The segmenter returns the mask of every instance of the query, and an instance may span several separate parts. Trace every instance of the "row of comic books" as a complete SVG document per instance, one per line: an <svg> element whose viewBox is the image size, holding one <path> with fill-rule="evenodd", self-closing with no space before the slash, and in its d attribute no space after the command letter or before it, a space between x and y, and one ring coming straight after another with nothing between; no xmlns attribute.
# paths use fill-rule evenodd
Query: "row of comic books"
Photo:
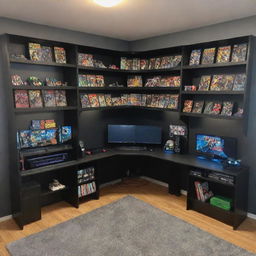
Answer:
<svg viewBox="0 0 256 256"><path fill-rule="evenodd" d="M236 44L231 47L231 45L218 47L218 49L215 48L215 47L203 49L195 49L191 51L189 65L211 64L216 63L227 63L231 61L232 62L242 62L246 61L247 55L247 43L242 43L244 44Z"/></svg>
<svg viewBox="0 0 256 256"><path fill-rule="evenodd" d="M62 144L72 139L72 127L70 126L62 126L58 128L40 129L21 130L17 132L17 148L20 149L48 146L51 145ZM44 120L45 122L50 121L54 121L52 120ZM38 120L33 120L36 121Z"/></svg>
<svg viewBox="0 0 256 256"><path fill-rule="evenodd" d="M80 96L81 104L82 108L108 107L117 106L141 106L159 108L166 108L176 110L178 107L179 94L123 94L120 96L113 96L110 94L81 94Z"/></svg>
<svg viewBox="0 0 256 256"><path fill-rule="evenodd" d="M30 60L34 61L47 62L53 62L53 50L54 52L55 63L66 63L66 52L64 48L54 46L53 49L51 47L47 46L41 46L40 44L36 43L28 43Z"/></svg>
<svg viewBox="0 0 256 256"><path fill-rule="evenodd" d="M96 184L93 180L93 182L86 184L85 184L78 186L78 196L79 198L85 196L96 192Z"/></svg>
<svg viewBox="0 0 256 256"><path fill-rule="evenodd" d="M58 80L55 78L45 78L45 81L43 81L37 77L33 76L31 76L24 80L20 75L15 74L11 76L11 82L13 86L48 86L52 87L61 86L68 86L68 83L60 80Z"/></svg>
<svg viewBox="0 0 256 256"><path fill-rule="evenodd" d="M183 108L183 112L186 113L193 113L202 114L200 113L208 114L226 116L232 116L233 114L234 106L234 102L229 101L219 102L206 102L202 100L195 101L191 100L185 100L184 103ZM242 115L242 111L239 107L238 112L233 115L238 116Z"/></svg>
<svg viewBox="0 0 256 256"><path fill-rule="evenodd" d="M41 90L29 90L15 90L14 93L15 103L15 107L18 108L29 108L54 107L66 107L67 105L66 92L65 90Z"/></svg>
<svg viewBox="0 0 256 256"><path fill-rule="evenodd" d="M121 57L120 68L120 69L125 70L147 70L162 69L166 69L176 67L181 64L182 56L180 55L176 55L174 56L170 56L156 57L148 59L144 59L136 58L130 59L125 57Z"/></svg>
<svg viewBox="0 0 256 256"><path fill-rule="evenodd" d="M200 82L198 87L198 91L208 91L209 89L212 91L232 91L230 90L237 91L244 91L245 86L246 82L246 76L245 72L240 74L235 74L237 75L231 74L222 74L216 75L210 76L212 75L205 75L200 78Z"/></svg>
<svg viewBox="0 0 256 256"><path fill-rule="evenodd" d="M105 86L104 77L103 75L87 75L81 74L78 76L79 84L78 82L79 87L103 87Z"/></svg>

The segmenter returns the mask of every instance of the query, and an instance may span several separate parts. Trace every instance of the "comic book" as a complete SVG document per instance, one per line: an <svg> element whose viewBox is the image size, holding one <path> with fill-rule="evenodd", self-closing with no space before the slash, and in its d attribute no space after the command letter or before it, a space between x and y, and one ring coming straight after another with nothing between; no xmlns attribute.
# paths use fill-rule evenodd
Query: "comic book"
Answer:
<svg viewBox="0 0 256 256"><path fill-rule="evenodd" d="M55 45L54 50L55 59L56 63L61 63L65 64L66 62L66 53L65 49L61 47L56 47Z"/></svg>
<svg viewBox="0 0 256 256"><path fill-rule="evenodd" d="M28 94L27 90L15 90L14 93L15 103L15 107L18 108L29 108L29 101Z"/></svg>
<svg viewBox="0 0 256 256"><path fill-rule="evenodd" d="M209 75L203 75L205 76L201 76L199 85L198 90L199 91L208 91L210 86L211 80L211 76Z"/></svg>
<svg viewBox="0 0 256 256"><path fill-rule="evenodd" d="M120 69L123 70L127 70L128 69L127 66L127 58L125 57L121 57L120 62Z"/></svg>
<svg viewBox="0 0 256 256"><path fill-rule="evenodd" d="M231 46L222 46L224 47L219 47L218 49L216 61L218 63L226 63L230 61L231 50Z"/></svg>
<svg viewBox="0 0 256 256"><path fill-rule="evenodd" d="M64 90L56 90L55 93L56 106L59 107L65 107L67 106L66 91Z"/></svg>
<svg viewBox="0 0 256 256"><path fill-rule="evenodd" d="M122 105L122 101L121 97L115 96L117 97L112 97L112 106L121 106Z"/></svg>
<svg viewBox="0 0 256 256"><path fill-rule="evenodd" d="M64 143L72 139L72 127L70 126L63 126L59 128L59 139L60 143Z"/></svg>
<svg viewBox="0 0 256 256"><path fill-rule="evenodd" d="M140 68L141 70L145 70L148 69L148 60L146 59L140 59Z"/></svg>
<svg viewBox="0 0 256 256"><path fill-rule="evenodd" d="M44 102L44 106L47 107L56 107L55 94L54 90L44 90L42 91Z"/></svg>
<svg viewBox="0 0 256 256"><path fill-rule="evenodd" d="M225 101L224 103L223 101L223 106L222 108L221 115L226 116L232 116L233 111L234 103L230 101Z"/></svg>
<svg viewBox="0 0 256 256"><path fill-rule="evenodd" d="M97 95L98 94L90 94L88 95L91 106L92 107L99 107L100 105L99 106L99 101Z"/></svg>
<svg viewBox="0 0 256 256"><path fill-rule="evenodd" d="M30 134L31 146L31 147L35 147L46 146L46 130L32 130Z"/></svg>
<svg viewBox="0 0 256 256"><path fill-rule="evenodd" d="M190 64L190 66L195 65L199 65L200 63L201 53L201 49L194 49L196 50L192 50L190 58L189 66Z"/></svg>
<svg viewBox="0 0 256 256"><path fill-rule="evenodd" d="M55 120L51 119L47 119L49 120L44 120L44 123L45 129L57 128L55 127L57 126Z"/></svg>
<svg viewBox="0 0 256 256"><path fill-rule="evenodd" d="M30 60L35 61L42 61L42 56L41 45L36 43L30 43L28 44L29 46L29 50Z"/></svg>
<svg viewBox="0 0 256 256"><path fill-rule="evenodd" d="M236 75L214 75L211 84L211 90L214 91L228 91L232 90L234 82L235 76Z"/></svg>
<svg viewBox="0 0 256 256"><path fill-rule="evenodd" d="M165 96L166 95L163 94L159 95L158 107L161 108L165 108L166 104Z"/></svg>
<svg viewBox="0 0 256 256"><path fill-rule="evenodd" d="M88 95L86 94L81 94L80 97L81 104L82 108L87 108L91 107L91 106Z"/></svg>
<svg viewBox="0 0 256 256"><path fill-rule="evenodd" d="M214 102L212 108L212 109L210 113L211 114L215 115L219 115L222 107L222 104L219 102Z"/></svg>
<svg viewBox="0 0 256 256"><path fill-rule="evenodd" d="M104 87L105 86L104 77L103 75L96 75L96 87Z"/></svg>
<svg viewBox="0 0 256 256"><path fill-rule="evenodd" d="M156 58L155 62L155 66L154 69L160 69L161 67L161 58Z"/></svg>
<svg viewBox="0 0 256 256"><path fill-rule="evenodd" d="M152 94L151 104L150 107L152 107L157 108L159 104L159 95L157 94Z"/></svg>
<svg viewBox="0 0 256 256"><path fill-rule="evenodd" d="M231 74L231 76L229 73L228 75L224 75L224 81L223 90L226 91L231 91L233 88L234 81L235 79L235 75Z"/></svg>
<svg viewBox="0 0 256 256"><path fill-rule="evenodd" d="M24 84L22 79L20 75L12 75L11 77L11 81L13 86L22 86Z"/></svg>
<svg viewBox="0 0 256 256"><path fill-rule="evenodd" d="M129 101L129 105L136 106L140 106L141 104L141 95L139 94L130 94Z"/></svg>
<svg viewBox="0 0 256 256"><path fill-rule="evenodd" d="M240 74L236 74L233 87L233 91L244 91L245 86L246 82L246 74L244 73Z"/></svg>
<svg viewBox="0 0 256 256"><path fill-rule="evenodd" d="M19 140L20 148L27 148L31 147L31 142L30 137L31 131L29 130L23 130L19 131L19 136L18 134Z"/></svg>
<svg viewBox="0 0 256 256"><path fill-rule="evenodd" d="M104 94L99 94L98 97L100 107L106 107L106 103Z"/></svg>
<svg viewBox="0 0 256 256"><path fill-rule="evenodd" d="M78 86L81 87L88 87L87 76L88 75L83 75L79 74L78 77Z"/></svg>
<svg viewBox="0 0 256 256"><path fill-rule="evenodd" d="M133 58L133 62L132 67L133 70L140 70L140 59L138 58Z"/></svg>
<svg viewBox="0 0 256 256"><path fill-rule="evenodd" d="M132 70L133 62L133 60L131 59L127 59L126 63L127 67L127 70Z"/></svg>
<svg viewBox="0 0 256 256"><path fill-rule="evenodd" d="M155 58L151 58L149 61L149 65L148 69L150 69L150 70L155 68L155 63L156 59Z"/></svg>
<svg viewBox="0 0 256 256"><path fill-rule="evenodd" d="M170 94L169 97L169 101L167 105L167 108L176 110L177 108L178 110L178 106L179 96L178 94Z"/></svg>
<svg viewBox="0 0 256 256"><path fill-rule="evenodd" d="M159 87L161 84L161 77L159 76L155 76L155 77L148 79L147 80L145 86L146 87Z"/></svg>
<svg viewBox="0 0 256 256"><path fill-rule="evenodd" d="M242 62L246 61L247 55L247 44L245 43L243 44L237 44L233 46L232 57L231 62Z"/></svg>
<svg viewBox="0 0 256 256"><path fill-rule="evenodd" d="M160 68L163 69L167 69L168 67L168 62L169 58L168 60L169 56L165 56L161 58L161 64Z"/></svg>
<svg viewBox="0 0 256 256"><path fill-rule="evenodd" d="M142 76L129 76L127 80L127 86L130 87L142 87L143 85L142 80Z"/></svg>
<svg viewBox="0 0 256 256"><path fill-rule="evenodd" d="M30 90L28 91L29 93L29 97L30 107L33 108L39 108L43 107L43 103L42 99L41 92L40 90Z"/></svg>
<svg viewBox="0 0 256 256"><path fill-rule="evenodd" d="M201 114L203 110L204 102L205 101L194 101L192 112L192 113L196 113Z"/></svg>
<svg viewBox="0 0 256 256"><path fill-rule="evenodd" d="M111 94L105 94L106 107L107 106L112 106L112 99Z"/></svg>
<svg viewBox="0 0 256 256"><path fill-rule="evenodd" d="M146 97L146 105L147 107L151 106L152 96L151 94L147 94Z"/></svg>
<svg viewBox="0 0 256 256"><path fill-rule="evenodd" d="M192 110L193 104L193 100L186 100L184 101L183 112L186 113L190 113Z"/></svg>
<svg viewBox="0 0 256 256"><path fill-rule="evenodd" d="M217 49L213 48L206 48L208 49L204 49L202 59L202 64L213 64L214 62L215 54L215 50Z"/></svg>
<svg viewBox="0 0 256 256"><path fill-rule="evenodd" d="M41 60L44 62L51 62L53 61L52 48L47 46L42 46L41 49L42 55Z"/></svg>
<svg viewBox="0 0 256 256"><path fill-rule="evenodd" d="M168 87L180 87L181 81L181 80L180 76L169 76L171 77L167 77L167 83L166 83Z"/></svg>
<svg viewBox="0 0 256 256"><path fill-rule="evenodd" d="M86 76L87 82L88 87L96 87L97 86L96 81L96 75L88 75Z"/></svg>
<svg viewBox="0 0 256 256"><path fill-rule="evenodd" d="M93 60L93 55L91 54L78 53L78 65L79 65L87 67L94 67Z"/></svg>
<svg viewBox="0 0 256 256"><path fill-rule="evenodd" d="M43 86L43 82L37 77L33 76L31 76L27 78L28 84L28 85L33 86Z"/></svg>
<svg viewBox="0 0 256 256"><path fill-rule="evenodd" d="M211 114L213 107L214 103L212 102L208 102L205 104L204 113L205 114Z"/></svg>
<svg viewBox="0 0 256 256"><path fill-rule="evenodd" d="M171 67L176 67L181 64L182 59L182 55L175 55L177 56L173 56L172 60L172 64Z"/></svg>
<svg viewBox="0 0 256 256"><path fill-rule="evenodd" d="M128 94L122 94L121 97L121 102L122 106L124 106L128 105Z"/></svg>
<svg viewBox="0 0 256 256"><path fill-rule="evenodd" d="M147 96L146 94L142 94L141 97L141 106L146 106Z"/></svg>

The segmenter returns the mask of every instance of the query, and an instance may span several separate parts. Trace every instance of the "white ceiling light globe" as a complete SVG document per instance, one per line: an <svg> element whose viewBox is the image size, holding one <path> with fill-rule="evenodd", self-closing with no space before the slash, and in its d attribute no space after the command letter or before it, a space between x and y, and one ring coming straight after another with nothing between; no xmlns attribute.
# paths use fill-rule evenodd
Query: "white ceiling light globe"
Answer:
<svg viewBox="0 0 256 256"><path fill-rule="evenodd" d="M95 0L93 1L99 5L103 6L104 7L112 7L118 4L122 1L124 0Z"/></svg>

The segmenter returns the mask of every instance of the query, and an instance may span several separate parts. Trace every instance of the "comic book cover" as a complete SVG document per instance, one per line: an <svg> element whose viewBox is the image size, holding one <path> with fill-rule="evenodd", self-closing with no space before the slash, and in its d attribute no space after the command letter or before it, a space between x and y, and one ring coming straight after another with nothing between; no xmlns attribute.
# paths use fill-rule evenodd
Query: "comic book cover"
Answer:
<svg viewBox="0 0 256 256"><path fill-rule="evenodd" d="M61 63L65 64L66 62L66 53L65 49L61 47L56 47L55 45L54 50L55 59L56 63Z"/></svg>
<svg viewBox="0 0 256 256"><path fill-rule="evenodd" d="M88 95L91 106L92 107L99 107L100 106L99 103L98 99L97 94L90 94Z"/></svg>
<svg viewBox="0 0 256 256"><path fill-rule="evenodd" d="M78 77L78 86L81 87L88 87L87 76L88 75L83 75L79 74Z"/></svg>
<svg viewBox="0 0 256 256"><path fill-rule="evenodd" d="M59 139L60 143L64 143L72 139L72 127L70 126L63 126L59 128Z"/></svg>
<svg viewBox="0 0 256 256"><path fill-rule="evenodd" d="M213 91L222 91L224 88L224 83L225 83L224 79L224 75L213 75L213 78L212 78L210 90Z"/></svg>
<svg viewBox="0 0 256 256"><path fill-rule="evenodd" d="M150 107L152 107L157 108L159 104L159 95L157 94L152 94L151 104Z"/></svg>
<svg viewBox="0 0 256 256"><path fill-rule="evenodd" d="M209 75L204 75L206 76L201 76L199 86L198 91L208 91L210 86L211 80L211 76Z"/></svg>
<svg viewBox="0 0 256 256"><path fill-rule="evenodd" d="M167 77L167 83L168 87L180 87L181 81L181 80L180 76L169 76L171 77Z"/></svg>
<svg viewBox="0 0 256 256"><path fill-rule="evenodd" d="M224 47L219 47L218 50L216 61L218 63L226 63L230 61L231 50L231 46L222 46Z"/></svg>
<svg viewBox="0 0 256 256"><path fill-rule="evenodd" d="M219 115L221 111L222 105L220 102L214 102L213 105L212 109L210 113L211 114L215 115Z"/></svg>
<svg viewBox="0 0 256 256"><path fill-rule="evenodd" d="M46 143L44 144L49 145L56 145L57 143L57 129L48 129L46 130L45 131L45 139Z"/></svg>
<svg viewBox="0 0 256 256"><path fill-rule="evenodd" d="M141 97L141 106L146 106L147 96L146 94L142 94Z"/></svg>
<svg viewBox="0 0 256 256"><path fill-rule="evenodd" d="M167 56L167 60L166 58L167 63L166 68L172 68L173 66L173 62L174 56Z"/></svg>
<svg viewBox="0 0 256 256"><path fill-rule="evenodd" d="M161 58L161 63L160 68L163 69L167 69L168 67L168 60L169 56L165 56Z"/></svg>
<svg viewBox="0 0 256 256"><path fill-rule="evenodd" d="M55 94L54 90L43 90L42 95L43 93L44 105L46 107L56 107Z"/></svg>
<svg viewBox="0 0 256 256"><path fill-rule="evenodd" d="M43 86L43 82L37 77L33 76L31 76L27 78L28 84L31 86Z"/></svg>
<svg viewBox="0 0 256 256"><path fill-rule="evenodd" d="M65 107L67 106L66 91L64 90L56 90L55 93L56 106L59 107Z"/></svg>
<svg viewBox="0 0 256 256"><path fill-rule="evenodd" d="M142 80L142 76L129 76L127 80L127 86L130 87L142 87L143 85Z"/></svg>
<svg viewBox="0 0 256 256"><path fill-rule="evenodd" d="M31 123L31 128L32 130L41 129L41 120L32 120ZM44 129L43 127L42 129Z"/></svg>
<svg viewBox="0 0 256 256"><path fill-rule="evenodd" d="M138 58L133 58L132 61L132 70L139 70L140 68L140 59Z"/></svg>
<svg viewBox="0 0 256 256"><path fill-rule="evenodd" d="M99 94L98 97L100 107L106 107L106 103L104 94Z"/></svg>
<svg viewBox="0 0 256 256"><path fill-rule="evenodd" d="M51 119L46 119L48 120L44 120L44 123L45 129L56 128L57 125L56 124L55 120Z"/></svg>
<svg viewBox="0 0 256 256"><path fill-rule="evenodd" d="M80 97L81 104L82 108L87 108L91 107L91 106L88 95L86 94L81 94Z"/></svg>
<svg viewBox="0 0 256 256"><path fill-rule="evenodd" d="M165 108L166 104L165 96L166 95L163 94L159 95L158 107L161 108Z"/></svg>
<svg viewBox="0 0 256 256"><path fill-rule="evenodd" d="M35 147L46 146L46 130L32 130L30 134L31 146L31 147Z"/></svg>
<svg viewBox="0 0 256 256"><path fill-rule="evenodd" d="M41 49L42 55L41 60L44 62L52 62L53 60L52 50L51 47L46 46L42 46Z"/></svg>
<svg viewBox="0 0 256 256"><path fill-rule="evenodd" d="M29 90L29 97L30 107L33 108L39 108L43 107L43 103L42 99L41 92L40 90Z"/></svg>
<svg viewBox="0 0 256 256"><path fill-rule="evenodd" d="M130 100L130 105L135 106L140 106L141 104L141 95L139 94L130 94L129 102Z"/></svg>
<svg viewBox="0 0 256 256"><path fill-rule="evenodd" d="M28 94L27 90L16 90L14 91L15 103L15 107L18 108L29 108L29 101Z"/></svg>
<svg viewBox="0 0 256 256"><path fill-rule="evenodd" d="M246 74L244 73L240 74L236 74L233 87L233 91L244 91L245 86L246 82Z"/></svg>
<svg viewBox="0 0 256 256"><path fill-rule="evenodd" d="M176 110L177 108L178 110L178 106L179 96L178 94L170 94L169 97L169 104L168 102L167 108Z"/></svg>
<svg viewBox="0 0 256 256"><path fill-rule="evenodd" d="M231 62L242 62L246 61L247 55L247 44L245 43L243 44L238 44L234 45L232 53L232 57Z"/></svg>
<svg viewBox="0 0 256 256"><path fill-rule="evenodd" d="M161 67L161 58L156 58L155 61L155 65L154 69L160 69Z"/></svg>
<svg viewBox="0 0 256 256"><path fill-rule="evenodd" d="M147 94L146 97L146 105L147 107L151 106L152 96L151 94Z"/></svg>
<svg viewBox="0 0 256 256"><path fill-rule="evenodd" d="M186 113L190 113L192 110L193 104L193 100L186 100L184 101L183 112Z"/></svg>
<svg viewBox="0 0 256 256"><path fill-rule="evenodd" d="M90 54L79 53L78 56L78 65L84 66L87 67L94 67L93 62L93 56L94 55Z"/></svg>
<svg viewBox="0 0 256 256"><path fill-rule="evenodd" d="M146 87L159 87L161 84L161 77L159 76L155 76L155 77L148 79L147 80L145 86Z"/></svg>
<svg viewBox="0 0 256 256"><path fill-rule="evenodd" d="M160 87L169 87L168 81L168 77L161 77L160 82L159 88Z"/></svg>
<svg viewBox="0 0 256 256"><path fill-rule="evenodd" d="M128 105L128 94L122 94L121 97L122 106Z"/></svg>
<svg viewBox="0 0 256 256"><path fill-rule="evenodd" d="M190 57L190 61L189 64L190 66L195 65L199 65L200 63L201 53L201 49L194 49L196 50L192 50Z"/></svg>
<svg viewBox="0 0 256 256"><path fill-rule="evenodd" d="M96 75L96 86L99 87L104 87L105 86L104 77L103 75Z"/></svg>
<svg viewBox="0 0 256 256"><path fill-rule="evenodd" d="M145 70L148 69L148 60L146 59L141 59L140 62L140 68L141 70Z"/></svg>
<svg viewBox="0 0 256 256"><path fill-rule="evenodd" d="M173 56L172 63L172 67L176 67L181 64L182 59L182 55L175 55L177 56Z"/></svg>
<svg viewBox="0 0 256 256"><path fill-rule="evenodd" d="M117 97L112 97L112 106L121 106L122 102L121 104L122 100L121 102L121 97L115 96Z"/></svg>
<svg viewBox="0 0 256 256"><path fill-rule="evenodd" d="M200 113L201 114L203 110L204 102L205 101L194 101L192 112L193 113Z"/></svg>
<svg viewBox="0 0 256 256"><path fill-rule="evenodd" d="M133 60L131 59L127 59L126 63L127 67L127 70L132 70L133 62Z"/></svg>
<svg viewBox="0 0 256 256"><path fill-rule="evenodd" d="M170 103L170 100L171 94L165 94L164 97L164 108L167 108L169 103Z"/></svg>
<svg viewBox="0 0 256 256"><path fill-rule="evenodd" d="M204 113L205 114L211 114L213 107L214 103L212 102L208 102L205 104Z"/></svg>
<svg viewBox="0 0 256 256"><path fill-rule="evenodd" d="M148 69L150 69L150 70L155 68L155 63L156 59L155 58L151 58L149 61L149 65Z"/></svg>
<svg viewBox="0 0 256 256"><path fill-rule="evenodd" d="M24 84L22 79L20 75L12 75L11 77L11 81L13 86L22 86Z"/></svg>
<svg viewBox="0 0 256 256"><path fill-rule="evenodd" d="M45 129L45 120L40 120L40 129Z"/></svg>
<svg viewBox="0 0 256 256"><path fill-rule="evenodd" d="M31 147L31 142L30 137L31 131L29 130L23 130L19 131L19 140L20 148L27 148Z"/></svg>
<svg viewBox="0 0 256 256"><path fill-rule="evenodd" d="M87 82L87 86L90 87L95 87L96 85L96 76L94 75L86 75Z"/></svg>
<svg viewBox="0 0 256 256"><path fill-rule="evenodd" d="M36 43L29 43L29 50L30 60L35 61L40 61L42 60L42 56L41 45Z"/></svg>
<svg viewBox="0 0 256 256"><path fill-rule="evenodd" d="M106 107L107 106L112 106L112 99L111 94L105 94Z"/></svg>
<svg viewBox="0 0 256 256"><path fill-rule="evenodd" d="M224 75L223 81L224 80L223 90L226 91L230 91L232 90L235 78L235 75L230 74L228 75Z"/></svg>
<svg viewBox="0 0 256 256"><path fill-rule="evenodd" d="M215 53L216 48L206 48L208 49L204 49L202 59L202 64L212 64L214 63Z"/></svg>
<svg viewBox="0 0 256 256"><path fill-rule="evenodd" d="M127 59L126 57L121 57L120 64L120 69L123 70L128 70Z"/></svg>
<svg viewBox="0 0 256 256"><path fill-rule="evenodd" d="M224 101L223 103L222 112L221 110L221 115L226 116L232 116L233 112L234 103L230 101Z"/></svg>

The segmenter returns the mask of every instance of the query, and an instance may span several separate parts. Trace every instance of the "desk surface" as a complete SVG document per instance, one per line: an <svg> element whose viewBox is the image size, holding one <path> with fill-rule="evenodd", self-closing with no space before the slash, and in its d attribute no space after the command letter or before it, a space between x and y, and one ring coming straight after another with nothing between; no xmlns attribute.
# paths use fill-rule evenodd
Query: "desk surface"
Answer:
<svg viewBox="0 0 256 256"><path fill-rule="evenodd" d="M21 172L21 176L28 176L51 171L54 170L76 166L86 163L89 163L95 161L117 156L138 156L149 157L178 164L189 166L191 167L204 169L221 172L227 174L237 175L240 171L235 172L224 169L220 163L205 159L199 159L198 156L190 154L171 154L165 153L161 150L149 151L127 151L111 149L104 153L99 153L92 155L90 155L80 159L61 163L53 165L37 168L32 169Z"/></svg>

